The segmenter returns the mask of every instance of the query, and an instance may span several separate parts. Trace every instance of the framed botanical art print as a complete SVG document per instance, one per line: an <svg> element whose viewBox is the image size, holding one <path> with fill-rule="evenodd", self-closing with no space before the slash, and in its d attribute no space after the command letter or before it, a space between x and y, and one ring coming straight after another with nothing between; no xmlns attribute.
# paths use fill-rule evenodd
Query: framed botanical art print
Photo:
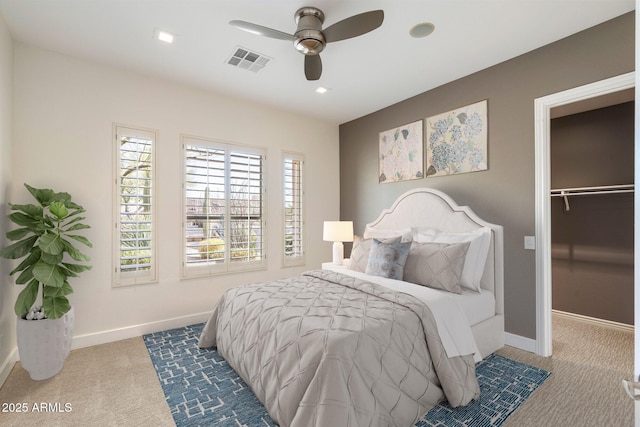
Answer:
<svg viewBox="0 0 640 427"><path fill-rule="evenodd" d="M407 180L419 179L424 177L423 144L423 122L421 120L379 133L379 183L395 182Z"/></svg>
<svg viewBox="0 0 640 427"><path fill-rule="evenodd" d="M487 99L483 101L430 117L426 119L427 163L427 176L440 176L488 170L487 143Z"/></svg>

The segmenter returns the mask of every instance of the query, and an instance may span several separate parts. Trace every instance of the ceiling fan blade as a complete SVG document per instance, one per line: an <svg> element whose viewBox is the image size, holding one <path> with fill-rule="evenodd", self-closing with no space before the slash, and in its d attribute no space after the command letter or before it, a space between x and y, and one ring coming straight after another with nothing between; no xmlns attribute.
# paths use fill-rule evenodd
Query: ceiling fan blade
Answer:
<svg viewBox="0 0 640 427"><path fill-rule="evenodd" d="M254 34L277 39L291 41L295 40L294 36L277 30L266 27L260 25L239 20L233 20L229 22L229 24L241 30Z"/></svg>
<svg viewBox="0 0 640 427"><path fill-rule="evenodd" d="M382 23L384 19L384 14L383 10L375 10L355 15L350 17L336 23L323 30L324 37L327 43L343 40L362 35L379 27Z"/></svg>
<svg viewBox="0 0 640 427"><path fill-rule="evenodd" d="M322 63L320 55L305 55L305 61L304 66L306 79L311 81L319 79L322 73Z"/></svg>

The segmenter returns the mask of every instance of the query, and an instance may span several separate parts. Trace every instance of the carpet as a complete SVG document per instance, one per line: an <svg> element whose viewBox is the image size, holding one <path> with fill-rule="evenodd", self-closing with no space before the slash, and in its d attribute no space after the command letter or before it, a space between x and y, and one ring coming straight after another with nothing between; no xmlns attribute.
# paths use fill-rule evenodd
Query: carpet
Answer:
<svg viewBox="0 0 640 427"><path fill-rule="evenodd" d="M198 426L275 426L265 409L245 383L214 349L201 349L196 346L204 323L150 334L143 337L177 427ZM550 376L549 372L497 355L491 355L476 366L481 392L480 398L465 407L451 408L446 401L433 408L415 425L419 427L434 426L499 426Z"/></svg>

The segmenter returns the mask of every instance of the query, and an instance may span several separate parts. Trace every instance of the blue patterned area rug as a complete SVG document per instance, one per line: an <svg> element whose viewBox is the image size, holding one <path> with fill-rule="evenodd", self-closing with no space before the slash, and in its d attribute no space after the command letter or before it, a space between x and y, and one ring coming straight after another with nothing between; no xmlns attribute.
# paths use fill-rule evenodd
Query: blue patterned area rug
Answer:
<svg viewBox="0 0 640 427"><path fill-rule="evenodd" d="M203 323L146 335L143 337L177 427L196 426L275 426L264 408L249 388L229 366L223 358L213 349L198 349L197 344ZM464 407L452 408L445 402L431 409L415 426L421 427L432 426L499 426L550 376L549 372L497 355L492 355L476 366L482 395L479 399Z"/></svg>

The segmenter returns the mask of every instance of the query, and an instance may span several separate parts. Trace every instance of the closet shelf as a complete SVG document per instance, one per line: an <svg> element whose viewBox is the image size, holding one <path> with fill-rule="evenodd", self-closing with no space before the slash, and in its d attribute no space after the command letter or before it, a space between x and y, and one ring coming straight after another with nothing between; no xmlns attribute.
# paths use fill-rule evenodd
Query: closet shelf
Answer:
<svg viewBox="0 0 640 427"><path fill-rule="evenodd" d="M554 189L551 190L551 197L563 197L565 206L565 212L570 210L568 199L569 196L598 195L606 194L629 193L634 193L634 184L623 184L621 185L595 186Z"/></svg>

